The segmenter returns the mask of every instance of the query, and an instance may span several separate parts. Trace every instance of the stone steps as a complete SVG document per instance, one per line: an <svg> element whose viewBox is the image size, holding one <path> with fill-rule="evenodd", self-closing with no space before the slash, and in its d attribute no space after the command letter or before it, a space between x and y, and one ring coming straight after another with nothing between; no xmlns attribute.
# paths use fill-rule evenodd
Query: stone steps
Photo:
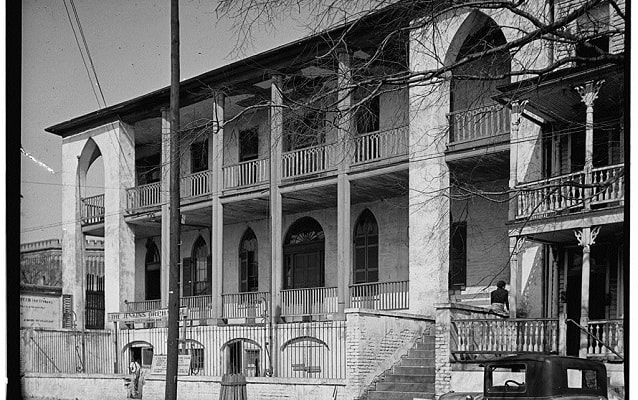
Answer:
<svg viewBox="0 0 638 400"><path fill-rule="evenodd" d="M435 381L434 336L428 335L424 335L413 346L403 358L389 370L385 372L367 393L367 400L395 400L434 399L434 389Z"/></svg>

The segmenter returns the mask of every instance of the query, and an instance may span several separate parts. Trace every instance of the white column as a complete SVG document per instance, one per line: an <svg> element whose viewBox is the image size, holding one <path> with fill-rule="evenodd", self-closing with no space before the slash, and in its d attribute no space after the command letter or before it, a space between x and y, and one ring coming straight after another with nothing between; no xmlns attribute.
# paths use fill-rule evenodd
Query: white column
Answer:
<svg viewBox="0 0 638 400"><path fill-rule="evenodd" d="M586 105L586 116L585 139L585 164L584 168L585 176L585 184L588 185L592 183L593 155L593 142L594 126L593 115L594 111L593 106L601 86L604 80L599 81L587 81L584 86L575 87L581 97L582 102ZM584 207L586 210L590 208L592 190L589 188L585 188L585 194Z"/></svg>
<svg viewBox="0 0 638 400"><path fill-rule="evenodd" d="M211 183L212 193L211 249L212 259L212 280L213 284L212 297L212 306L218 320L222 318L223 270L223 206L220 199L223 188L222 175L223 155L223 151L224 96L220 94L215 97L213 104L213 114L214 130L209 140L209 145L212 151L210 169L212 172L212 179Z"/></svg>
<svg viewBox="0 0 638 400"><path fill-rule="evenodd" d="M350 57L347 52L343 51L338 54L339 61L338 80L338 111L339 115L338 130L338 141L341 151L337 180L337 257L338 279L338 319L345 319L344 309L349 307L350 302L349 289L351 270L351 262L352 242L350 224L351 217L350 190L350 184L347 174L349 167L351 154L350 147L352 133L350 108L352 103L352 93L347 87L351 82Z"/></svg>
<svg viewBox="0 0 638 400"><path fill-rule="evenodd" d="M281 297L280 292L283 286L282 226L282 198L279 187L280 181L281 161L283 134L283 96L281 90L282 78L279 74L272 77L271 90L270 131L270 222L271 244L271 288L270 323L273 325L279 322L281 313ZM278 354L278 343L271 343L270 352L272 365L276 369ZM277 376L278 371L271 371ZM273 342L277 339L273 337Z"/></svg>
<svg viewBox="0 0 638 400"><path fill-rule="evenodd" d="M509 295L510 317L516 318L517 314L517 303L521 293L521 263L519 263L519 255L526 238L524 237L510 237L510 286Z"/></svg>
<svg viewBox="0 0 638 400"><path fill-rule="evenodd" d="M80 186L83 179L81 175L86 176L86 169L80 167L80 156L86 141L74 141L72 137L63 139L62 150L62 219L63 223L62 230L62 268L63 294L72 295L72 309L74 313L74 318L78 328L84 328L84 298L83 283L84 275L82 271L82 245L84 237L81 228Z"/></svg>
<svg viewBox="0 0 638 400"><path fill-rule="evenodd" d="M598 227L593 228L589 227L587 227L574 231L576 237L579 243L583 248L581 286L581 311L579 324L586 329L588 328L589 304L590 275L590 246L594 244L600 228ZM581 330L580 341L579 357L586 358L587 354L588 340L588 336L585 332Z"/></svg>
<svg viewBox="0 0 638 400"><path fill-rule="evenodd" d="M170 195L169 191L170 185L170 151L171 153L170 138L171 130L170 126L169 109L165 107L161 109L162 120L161 123L161 165L160 169L161 173L160 181L161 187L161 212L162 216L161 223L160 253L161 263L161 275L160 279L161 289L161 305L163 309L168 307L169 274L170 268L170 226L169 222L170 208L169 204L170 200Z"/></svg>
<svg viewBox="0 0 638 400"><path fill-rule="evenodd" d="M510 123L510 169L509 188L513 191L518 183L518 147L519 145L518 140L522 109L525 105L525 102L521 103L515 100L512 104L512 107ZM512 196L509 203L509 220L513 221L516 217L518 205L518 196Z"/></svg>

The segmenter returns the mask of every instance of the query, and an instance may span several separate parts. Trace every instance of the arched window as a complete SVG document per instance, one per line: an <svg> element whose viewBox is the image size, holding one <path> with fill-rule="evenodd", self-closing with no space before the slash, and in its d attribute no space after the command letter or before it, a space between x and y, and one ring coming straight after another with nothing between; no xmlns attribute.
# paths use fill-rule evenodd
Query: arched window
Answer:
<svg viewBox="0 0 638 400"><path fill-rule="evenodd" d="M366 208L359 217L354 229L354 284L360 283L377 282L379 274L378 271L378 249L379 245L378 232L378 226L374 215Z"/></svg>
<svg viewBox="0 0 638 400"><path fill-rule="evenodd" d="M320 224L312 218L308 217L304 217L296 221L289 229L284 241L284 262L285 280L284 284L286 289L299 288L320 287L324 285L324 247L325 239L323 230Z"/></svg>
<svg viewBox="0 0 638 400"><path fill-rule="evenodd" d="M193 246L191 257L183 259L182 271L183 279L182 296L189 296L208 295L212 294L212 260L208 250L207 244L203 238L199 235Z"/></svg>
<svg viewBox="0 0 638 400"><path fill-rule="evenodd" d="M156 245L152 239L149 239L146 244L145 269L145 294L146 300L153 300L160 299L161 295L161 265L160 253Z"/></svg>
<svg viewBox="0 0 638 400"><path fill-rule="evenodd" d="M257 247L257 239L252 229L248 228L241 239L239 254L239 272L240 292L254 292L258 291L258 270Z"/></svg>

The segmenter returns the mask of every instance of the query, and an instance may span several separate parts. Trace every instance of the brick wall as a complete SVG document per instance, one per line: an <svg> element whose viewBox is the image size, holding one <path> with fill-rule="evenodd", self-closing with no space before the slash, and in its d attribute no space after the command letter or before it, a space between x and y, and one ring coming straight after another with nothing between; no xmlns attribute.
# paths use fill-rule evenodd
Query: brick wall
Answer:
<svg viewBox="0 0 638 400"><path fill-rule="evenodd" d="M346 373L347 378L346 399L355 399L361 396L369 385L381 374L393 366L412 346L419 337L426 333L433 333L433 320L414 315L393 312L373 311L350 309L346 311L347 327L347 339L346 356L347 360Z"/></svg>

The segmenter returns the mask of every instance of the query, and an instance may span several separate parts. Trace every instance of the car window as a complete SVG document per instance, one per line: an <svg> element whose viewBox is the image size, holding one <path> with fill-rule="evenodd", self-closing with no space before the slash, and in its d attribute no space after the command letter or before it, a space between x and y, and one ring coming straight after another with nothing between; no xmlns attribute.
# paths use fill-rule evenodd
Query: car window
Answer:
<svg viewBox="0 0 638 400"><path fill-rule="evenodd" d="M595 370L585 369L568 368L566 371L567 373L567 387L570 389L589 389L594 390L599 389L600 386L598 382L597 375Z"/></svg>
<svg viewBox="0 0 638 400"><path fill-rule="evenodd" d="M510 365L502 365L489 367L488 383L487 392L524 392L526 389L526 369L524 364L514 364Z"/></svg>

